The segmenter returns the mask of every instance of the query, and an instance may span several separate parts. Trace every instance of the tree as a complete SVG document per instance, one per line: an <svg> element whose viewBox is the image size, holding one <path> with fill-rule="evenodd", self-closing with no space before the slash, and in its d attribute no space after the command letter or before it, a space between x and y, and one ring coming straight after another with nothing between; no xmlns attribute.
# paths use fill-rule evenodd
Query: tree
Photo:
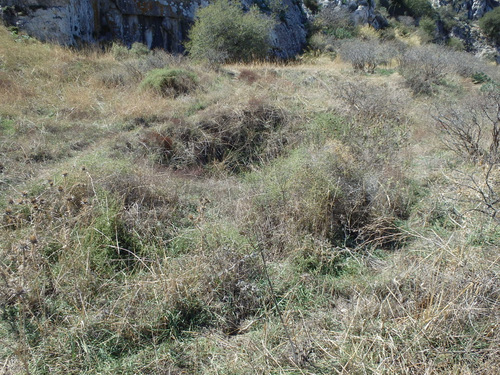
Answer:
<svg viewBox="0 0 500 375"><path fill-rule="evenodd" d="M256 7L252 7L248 12L244 12L241 6L227 0L216 0L215 2L197 11L195 22L189 33L189 41L186 47L192 58L199 60L207 60L211 62L222 63L228 61L242 61L247 62L254 59L265 58L270 50L270 32L274 25L274 21L269 17L261 13Z"/></svg>
<svg viewBox="0 0 500 375"><path fill-rule="evenodd" d="M479 21L479 25L482 30L488 37L497 42L500 42L500 7L497 7L491 11L487 12Z"/></svg>

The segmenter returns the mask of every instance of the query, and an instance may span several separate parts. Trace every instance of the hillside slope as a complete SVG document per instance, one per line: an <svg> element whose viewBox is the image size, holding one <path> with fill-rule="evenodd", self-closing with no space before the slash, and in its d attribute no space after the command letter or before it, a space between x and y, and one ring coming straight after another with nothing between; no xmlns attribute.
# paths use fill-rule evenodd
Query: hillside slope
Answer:
<svg viewBox="0 0 500 375"><path fill-rule="evenodd" d="M76 51L40 42L0 26L0 373L7 374L334 374L495 374L500 365L499 168L499 70L467 55L436 46L410 47L383 43L382 50L395 53L391 59L360 67L348 52L361 50L363 41L352 40L336 58L306 56L295 64L225 65L212 70L164 52L115 47L106 52L88 49Z"/></svg>

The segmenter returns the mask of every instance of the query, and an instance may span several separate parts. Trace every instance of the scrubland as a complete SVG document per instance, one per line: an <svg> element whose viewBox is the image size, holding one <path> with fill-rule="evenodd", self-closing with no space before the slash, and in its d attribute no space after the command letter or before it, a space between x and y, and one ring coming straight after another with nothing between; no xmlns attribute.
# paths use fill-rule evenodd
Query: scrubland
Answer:
<svg viewBox="0 0 500 375"><path fill-rule="evenodd" d="M498 67L444 47L356 41L343 44L336 56L308 54L294 62L238 64L207 67L161 51L148 52L139 47L76 51L38 42L1 27L0 42L0 374L495 374L500 366L500 277L499 273L500 211L500 99Z"/></svg>

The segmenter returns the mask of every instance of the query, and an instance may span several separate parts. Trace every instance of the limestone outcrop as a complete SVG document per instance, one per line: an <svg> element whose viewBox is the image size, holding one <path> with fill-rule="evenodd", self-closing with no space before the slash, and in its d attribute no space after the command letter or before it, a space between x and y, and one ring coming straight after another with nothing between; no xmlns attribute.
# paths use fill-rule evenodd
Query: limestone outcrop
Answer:
<svg viewBox="0 0 500 375"><path fill-rule="evenodd" d="M209 0L0 0L0 16L8 23L16 26L37 38L56 42L66 45L77 45L81 43L92 43L105 40L120 40L129 45L135 42L141 42L152 48L163 48L172 52L183 52L183 43L186 39L189 28L194 21L196 10L209 4ZM282 0L279 21L272 34L273 48L275 55L285 58L290 57L300 52L306 41L306 31L305 24L307 20L299 0ZM247 8L254 4L268 10L268 0L241 0L243 6Z"/></svg>
<svg viewBox="0 0 500 375"><path fill-rule="evenodd" d="M0 0L0 15L8 24L16 26L29 34L42 40L57 42L66 45L74 45L80 42L90 42L94 41L96 20L96 13L98 0Z"/></svg>
<svg viewBox="0 0 500 375"><path fill-rule="evenodd" d="M463 43L467 51L475 54L480 57L484 57L496 60L497 63L500 63L500 45L494 44L484 36L481 32L477 22L485 13L500 5L500 0L431 0L433 7L437 9L447 6L457 13L456 24L447 34L443 34L444 38L452 37L460 39ZM463 17L461 21L459 16Z"/></svg>
<svg viewBox="0 0 500 375"><path fill-rule="evenodd" d="M377 29L387 26L388 22L381 14L376 11L375 1L369 0L352 0L348 1L342 0L321 0L320 3L322 7L329 7L336 6L345 8L350 12L353 22L357 25L370 25Z"/></svg>
<svg viewBox="0 0 500 375"><path fill-rule="evenodd" d="M495 7L500 5L500 2L497 0L430 0L434 8L437 8L445 6L451 6L455 12L460 13L466 14L468 19L472 20L476 20L480 18L487 12L491 10Z"/></svg>

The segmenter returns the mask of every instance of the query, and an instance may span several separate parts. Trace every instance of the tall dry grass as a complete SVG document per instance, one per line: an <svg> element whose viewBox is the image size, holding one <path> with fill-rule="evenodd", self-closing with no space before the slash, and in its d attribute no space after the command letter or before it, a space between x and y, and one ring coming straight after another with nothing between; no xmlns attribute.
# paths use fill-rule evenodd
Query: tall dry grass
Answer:
<svg viewBox="0 0 500 375"><path fill-rule="evenodd" d="M458 103L481 89L459 74L431 96L414 95L396 71L355 72L342 61L320 58L313 63L230 65L212 71L162 52L138 53L122 49L74 51L15 36L0 27L0 88L0 123L0 373L79 373L128 374L200 373L407 374L440 373L494 374L499 365L498 227L492 219L473 210L479 192L453 182L459 172L478 177L485 166L450 153L445 138L426 111L434 102ZM148 71L164 67L188 68L198 77L198 89L177 97L164 97L138 88Z"/></svg>

